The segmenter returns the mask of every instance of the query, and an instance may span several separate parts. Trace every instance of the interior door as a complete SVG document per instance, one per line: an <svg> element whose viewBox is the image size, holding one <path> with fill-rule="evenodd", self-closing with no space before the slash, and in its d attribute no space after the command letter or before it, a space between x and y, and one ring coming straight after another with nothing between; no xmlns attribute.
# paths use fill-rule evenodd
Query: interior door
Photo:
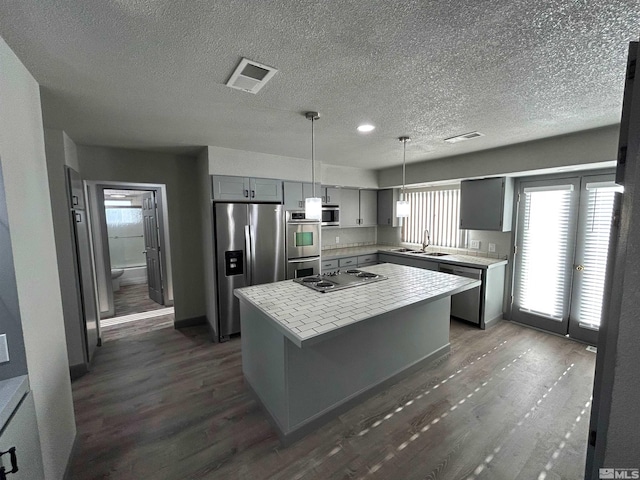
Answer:
<svg viewBox="0 0 640 480"><path fill-rule="evenodd" d="M613 182L613 175L596 175L582 177L577 242L574 262L572 296L569 323L569 336L596 345L601 318L605 280L615 193L622 189Z"/></svg>
<svg viewBox="0 0 640 480"><path fill-rule="evenodd" d="M157 208L155 198L155 192L151 191L144 194L142 200L142 207L146 261L147 267L148 287L149 297L156 302L163 305L162 274L160 260L160 253L159 236L157 216Z"/></svg>
<svg viewBox="0 0 640 480"><path fill-rule="evenodd" d="M564 335L568 333L569 313L577 221L578 201L581 182L577 176L572 178L522 182L519 191L516 243L512 314L513 320L539 328Z"/></svg>

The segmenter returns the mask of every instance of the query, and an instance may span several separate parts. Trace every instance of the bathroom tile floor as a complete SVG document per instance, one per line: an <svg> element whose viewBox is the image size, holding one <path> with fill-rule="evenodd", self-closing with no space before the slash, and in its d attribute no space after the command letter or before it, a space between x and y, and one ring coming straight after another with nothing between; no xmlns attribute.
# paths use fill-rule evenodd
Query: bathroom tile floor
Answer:
<svg viewBox="0 0 640 480"><path fill-rule="evenodd" d="M147 284L141 284L121 286L120 290L114 293L115 317L165 308L165 306L157 303L149 298Z"/></svg>

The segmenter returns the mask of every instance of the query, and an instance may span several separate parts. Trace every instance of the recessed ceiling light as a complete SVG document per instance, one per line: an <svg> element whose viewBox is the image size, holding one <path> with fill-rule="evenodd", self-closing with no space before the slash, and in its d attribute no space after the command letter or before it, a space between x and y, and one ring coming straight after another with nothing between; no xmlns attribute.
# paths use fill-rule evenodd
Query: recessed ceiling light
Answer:
<svg viewBox="0 0 640 480"><path fill-rule="evenodd" d="M357 130L362 133L367 133L373 131L375 128L376 127L370 124L364 124L357 127Z"/></svg>

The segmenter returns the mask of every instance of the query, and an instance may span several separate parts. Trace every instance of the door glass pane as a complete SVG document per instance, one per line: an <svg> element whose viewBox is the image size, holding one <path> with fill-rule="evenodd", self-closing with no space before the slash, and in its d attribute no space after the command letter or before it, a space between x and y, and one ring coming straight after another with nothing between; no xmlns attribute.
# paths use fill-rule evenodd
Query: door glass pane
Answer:
<svg viewBox="0 0 640 480"><path fill-rule="evenodd" d="M562 322L564 313L564 294L569 280L566 274L566 267L570 251L569 238L571 215L571 199L572 185L562 185L550 187L524 189L524 210L521 259L520 310L539 315Z"/></svg>
<svg viewBox="0 0 640 480"><path fill-rule="evenodd" d="M584 269L581 273L582 279L579 295L579 325L596 329L600 326L607 259L609 244L609 239L615 192L619 191L620 187L599 183L588 183L586 187L588 196L587 213L585 218L584 239L584 250L583 259Z"/></svg>

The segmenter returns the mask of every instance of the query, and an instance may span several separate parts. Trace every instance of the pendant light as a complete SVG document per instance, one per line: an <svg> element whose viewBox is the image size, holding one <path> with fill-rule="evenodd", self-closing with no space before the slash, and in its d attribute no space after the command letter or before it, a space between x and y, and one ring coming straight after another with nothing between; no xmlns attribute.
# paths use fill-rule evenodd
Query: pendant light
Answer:
<svg viewBox="0 0 640 480"><path fill-rule="evenodd" d="M397 217L409 217L410 213L410 206L409 201L405 199L405 190L406 168L406 146L407 142L411 141L411 140L408 136L399 137L399 139L403 144L403 158L402 181L402 187L400 199L396 203L396 213Z"/></svg>
<svg viewBox="0 0 640 480"><path fill-rule="evenodd" d="M320 118L320 114L317 112L306 112L305 117L311 121L311 149L312 171L312 197L305 199L305 219L311 219L320 221L322 217L322 199L316 196L315 187L316 189L315 174L314 135L314 122Z"/></svg>

